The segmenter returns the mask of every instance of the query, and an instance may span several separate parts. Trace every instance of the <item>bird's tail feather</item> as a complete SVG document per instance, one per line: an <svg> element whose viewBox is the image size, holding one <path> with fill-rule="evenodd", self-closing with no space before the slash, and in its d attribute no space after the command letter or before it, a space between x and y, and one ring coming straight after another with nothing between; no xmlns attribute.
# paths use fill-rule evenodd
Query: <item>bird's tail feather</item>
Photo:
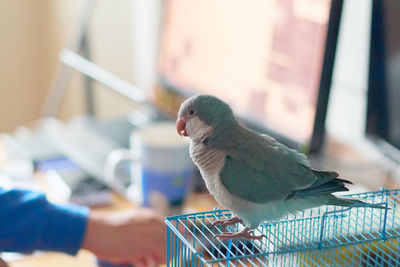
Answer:
<svg viewBox="0 0 400 267"><path fill-rule="evenodd" d="M359 199L349 198L345 198L337 197L331 194L327 194L325 195L309 196L302 198L295 198L289 199L283 203L286 205L280 209L292 214L296 214L297 212L321 206L322 205L329 205L345 207L367 207L381 209L387 208L383 205L367 203Z"/></svg>
<svg viewBox="0 0 400 267"><path fill-rule="evenodd" d="M294 191L293 193L288 196L288 198L304 198L310 196L323 195L332 193L337 192L348 191L348 188L345 187L345 184L352 184L351 182L343 179L338 178L334 178L330 176L330 180L322 178L323 179L318 180L313 184L309 187L305 189L299 190ZM333 173L326 172L326 175L332 175ZM321 180L325 180L325 182L321 182Z"/></svg>
<svg viewBox="0 0 400 267"><path fill-rule="evenodd" d="M376 204L370 204L358 199L344 198L337 197L331 194L321 195L309 196L301 198L290 199L284 202L286 207L283 209L290 213L295 214L299 211L305 210L306 209L318 207L322 205L330 205L346 207L367 207L381 209L385 209L386 207L382 205Z"/></svg>
<svg viewBox="0 0 400 267"><path fill-rule="evenodd" d="M344 198L337 197L333 195L330 194L326 196L327 202L326 204L329 205L341 206L346 207L369 207L374 208L385 209L385 206L383 206L379 204L373 204L367 203L363 201L358 199Z"/></svg>
<svg viewBox="0 0 400 267"><path fill-rule="evenodd" d="M326 171L314 169L311 169L312 171L318 178L312 186L317 186L327 182L338 177L340 175L336 172L332 171ZM350 181L344 180L342 180L348 182Z"/></svg>
<svg viewBox="0 0 400 267"><path fill-rule="evenodd" d="M331 205L347 207L357 206L360 207L368 207L384 209L385 207L380 205L374 204L370 204L358 199L343 198L332 195L332 193L338 192L349 191L345 184L353 184L350 181L338 178L338 173L329 171L324 171L312 169L312 170L317 177L316 181L311 185L308 188L294 191L289 195L287 196L286 200L295 200L293 201L289 201L291 207L287 206L290 210L294 210L298 209L298 206L308 206L308 208L314 207L322 205Z"/></svg>

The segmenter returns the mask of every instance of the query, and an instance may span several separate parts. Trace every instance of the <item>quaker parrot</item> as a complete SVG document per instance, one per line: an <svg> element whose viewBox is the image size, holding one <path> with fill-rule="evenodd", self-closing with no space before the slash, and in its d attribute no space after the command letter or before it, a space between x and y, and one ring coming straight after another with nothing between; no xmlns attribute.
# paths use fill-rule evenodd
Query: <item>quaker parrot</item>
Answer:
<svg viewBox="0 0 400 267"><path fill-rule="evenodd" d="M338 179L338 173L313 169L305 155L287 147L267 135L258 133L241 125L235 118L229 105L214 96L208 95L197 95L189 98L182 103L177 118L176 126L179 135L191 138L190 151L190 156L199 169L209 191L220 205L224 206L230 210L234 216L227 220L217 220L212 225L230 225L240 222L245 226L243 230L235 233L223 233L215 237L222 238L235 238L260 239L264 236L255 236L253 230L262 222L268 220L276 220L288 214L323 205L333 205L349 207L355 205L366 205L362 201L354 199L348 199L336 197L332 193L342 191L348 191L344 184L351 184L350 180Z"/></svg>

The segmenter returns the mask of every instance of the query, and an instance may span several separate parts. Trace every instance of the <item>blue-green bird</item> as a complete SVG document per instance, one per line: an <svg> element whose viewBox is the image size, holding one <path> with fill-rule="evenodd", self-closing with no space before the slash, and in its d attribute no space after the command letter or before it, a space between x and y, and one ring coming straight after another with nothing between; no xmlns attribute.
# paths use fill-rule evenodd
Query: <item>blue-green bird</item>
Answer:
<svg viewBox="0 0 400 267"><path fill-rule="evenodd" d="M224 206L230 210L234 216L229 220L213 222L215 224L229 225L238 222L242 223L245 227L242 231L235 233L224 233L216 236L220 238L232 238L241 237L251 239L259 239L263 236L255 236L252 231L261 223L266 220L276 220L288 214L323 205L336 205L341 206L364 205L360 200L337 198L332 193L342 191L348 191L344 184L351 184L350 181L339 179L337 172L322 171L311 168L307 157L303 154L288 148L267 135L257 133L239 124L228 104L211 95L197 95L187 99L180 107L176 124L178 133L191 139L190 154L192 159L199 169L208 189L220 205Z"/></svg>

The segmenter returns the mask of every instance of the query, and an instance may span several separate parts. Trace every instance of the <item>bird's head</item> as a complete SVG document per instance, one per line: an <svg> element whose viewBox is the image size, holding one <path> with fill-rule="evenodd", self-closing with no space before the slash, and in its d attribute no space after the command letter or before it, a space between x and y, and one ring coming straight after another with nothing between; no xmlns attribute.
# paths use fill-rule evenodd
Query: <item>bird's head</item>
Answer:
<svg viewBox="0 0 400 267"><path fill-rule="evenodd" d="M228 104L213 96L209 95L195 95L183 102L178 113L176 126L179 135L184 136L188 136L195 141L202 141L211 135L216 127L220 127L233 122L236 122L231 109Z"/></svg>

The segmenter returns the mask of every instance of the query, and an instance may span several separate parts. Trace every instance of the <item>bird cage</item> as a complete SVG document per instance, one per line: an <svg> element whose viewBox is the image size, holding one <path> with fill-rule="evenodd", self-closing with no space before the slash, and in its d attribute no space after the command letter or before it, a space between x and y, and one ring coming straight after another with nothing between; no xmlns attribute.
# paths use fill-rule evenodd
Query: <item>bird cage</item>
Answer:
<svg viewBox="0 0 400 267"><path fill-rule="evenodd" d="M290 215L278 221L264 223L255 230L254 234L267 236L261 240L234 239L220 240L213 236L224 232L235 232L241 229L242 225L238 224L231 226L212 226L212 221L231 218L231 213L227 210L216 209L212 211L167 217L167 266L335 266L400 266L400 214L398 210L400 194L400 190L388 190L382 189L381 191L349 195L349 197L361 199L369 204L381 204L383 208L361 207L354 207L346 208L331 206L323 206L305 211L294 215Z"/></svg>

